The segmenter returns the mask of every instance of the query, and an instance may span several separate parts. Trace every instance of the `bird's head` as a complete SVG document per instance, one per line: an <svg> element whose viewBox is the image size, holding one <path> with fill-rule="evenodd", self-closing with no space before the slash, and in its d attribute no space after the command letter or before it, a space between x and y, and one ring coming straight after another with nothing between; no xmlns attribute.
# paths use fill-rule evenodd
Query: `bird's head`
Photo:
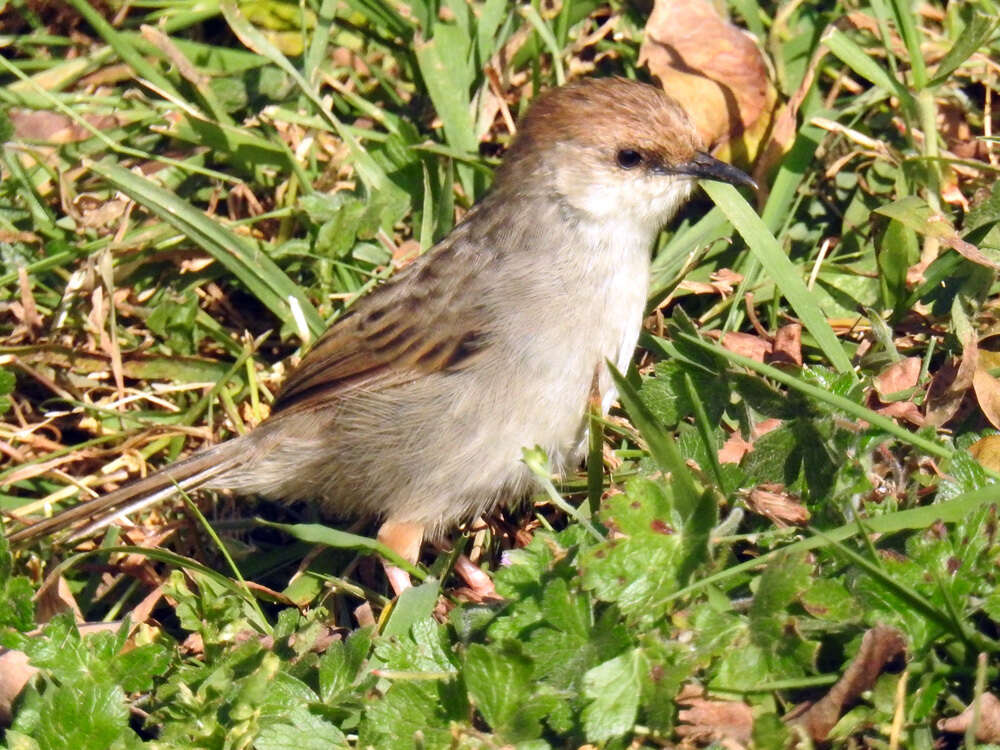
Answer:
<svg viewBox="0 0 1000 750"><path fill-rule="evenodd" d="M688 197L697 180L703 178L750 185L755 184L745 173L706 154L694 124L679 104L655 86L617 78L579 80L541 94L520 123L518 133L497 175L497 185L517 190L519 186L537 195L550 191L579 218L614 226L624 221L653 235L667 222Z"/></svg>

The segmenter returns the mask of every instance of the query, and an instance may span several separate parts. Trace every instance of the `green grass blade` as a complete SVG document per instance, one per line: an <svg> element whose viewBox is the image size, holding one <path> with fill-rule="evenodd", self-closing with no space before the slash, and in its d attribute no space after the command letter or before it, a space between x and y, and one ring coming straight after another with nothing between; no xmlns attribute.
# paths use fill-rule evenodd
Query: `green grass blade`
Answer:
<svg viewBox="0 0 1000 750"><path fill-rule="evenodd" d="M982 47L986 44L998 27L999 21L978 12L974 12L972 18L963 30L953 45L940 61L935 70L933 79L929 82L928 87L936 87L944 83L952 73Z"/></svg>
<svg viewBox="0 0 1000 750"><path fill-rule="evenodd" d="M404 559L384 544L375 539L347 532L320 524L282 524L258 518L257 523L280 530L301 541L336 548L375 553L394 565L404 570L409 574L421 580L427 578L426 573Z"/></svg>
<svg viewBox="0 0 1000 750"><path fill-rule="evenodd" d="M309 83L283 53L267 39L265 35L252 25L241 12L233 0L225 0L220 4L223 14L234 33L249 48L276 65L288 75L333 128L338 135L349 147L354 165L362 181L371 192L399 190L389 179L384 171L360 145L357 140L323 101L316 88Z"/></svg>
<svg viewBox="0 0 1000 750"><path fill-rule="evenodd" d="M647 443L650 454L664 472L671 475L675 506L685 522L695 511L701 502L701 493L696 486L690 470L678 450L673 437L662 427L636 391L612 363L608 362L608 366L623 405L631 420Z"/></svg>
<svg viewBox="0 0 1000 750"><path fill-rule="evenodd" d="M1000 504L1000 486L992 485L966 493L943 502L865 519L864 531L877 534L889 534L907 530L924 529L937 522L952 523L961 521L984 506ZM734 577L748 573L765 564L773 557L780 554L795 554L815 549L829 547L832 541L844 541L862 532L857 523L852 522L831 530L824 531L822 536L814 536L776 548L756 558L743 562L711 575L665 597L664 602L685 597L695 592Z"/></svg>
<svg viewBox="0 0 1000 750"><path fill-rule="evenodd" d="M916 112L916 103L910 91L899 81L894 78L873 60L860 46L838 29L834 29L824 36L824 43L830 51L856 73L870 82L889 93L896 95L904 104L910 112Z"/></svg>
<svg viewBox="0 0 1000 750"><path fill-rule="evenodd" d="M890 419L837 394L803 381L781 370L728 350L716 344L707 342L695 336L679 332L678 336L688 342L720 355L739 365L784 384L829 407L843 412L858 419L863 420L926 453L941 458L950 458L953 453L952 449L911 432Z"/></svg>
<svg viewBox="0 0 1000 750"><path fill-rule="evenodd" d="M761 219L732 185L718 182L702 181L702 187L727 217L745 241L749 249L790 304L802 322L815 339L823 354L839 372L854 372L850 360L804 282L798 270L788 259L778 242Z"/></svg>
<svg viewBox="0 0 1000 750"><path fill-rule="evenodd" d="M312 304L297 285L269 258L243 238L210 219L174 194L161 188L151 181L117 165L97 162L88 165L92 171L173 226L207 252L230 271L266 306L284 323L293 326L304 340L309 340L322 332L325 326Z"/></svg>

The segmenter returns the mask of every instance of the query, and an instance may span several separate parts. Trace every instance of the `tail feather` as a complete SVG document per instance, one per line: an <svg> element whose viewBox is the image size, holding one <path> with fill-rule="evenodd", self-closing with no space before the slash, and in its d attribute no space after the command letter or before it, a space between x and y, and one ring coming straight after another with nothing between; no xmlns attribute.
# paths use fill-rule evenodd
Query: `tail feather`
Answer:
<svg viewBox="0 0 1000 750"><path fill-rule="evenodd" d="M73 528L72 539L88 536L123 516L162 501L181 490L188 491L206 485L223 474L236 468L247 452L239 438L195 454L121 488L68 509L52 517L35 523L8 536L8 542L19 543Z"/></svg>

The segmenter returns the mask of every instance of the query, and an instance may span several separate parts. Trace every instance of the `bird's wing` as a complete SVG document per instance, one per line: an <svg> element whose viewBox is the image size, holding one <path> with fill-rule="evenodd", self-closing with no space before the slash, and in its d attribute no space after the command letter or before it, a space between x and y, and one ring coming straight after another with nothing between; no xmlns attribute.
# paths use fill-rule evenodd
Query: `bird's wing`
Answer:
<svg viewBox="0 0 1000 750"><path fill-rule="evenodd" d="M359 300L351 313L334 323L318 340L284 384L273 407L273 413L296 412L341 399L356 389L383 389L401 385L432 373L453 371L465 367L488 347L488 315L476 294L475 263L470 266L454 246L435 249L413 263L388 283Z"/></svg>

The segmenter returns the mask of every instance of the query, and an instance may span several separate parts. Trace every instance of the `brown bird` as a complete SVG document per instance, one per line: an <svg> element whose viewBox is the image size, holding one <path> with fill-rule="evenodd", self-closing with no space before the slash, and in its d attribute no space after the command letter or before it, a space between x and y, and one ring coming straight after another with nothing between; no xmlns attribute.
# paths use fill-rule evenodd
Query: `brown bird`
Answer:
<svg viewBox="0 0 1000 750"><path fill-rule="evenodd" d="M422 541L501 504L524 496L532 487L532 475L521 459L524 447L542 446L558 471L576 466L584 454L587 403L596 382L605 412L616 396L605 361L624 371L633 354L646 304L650 251L655 238L701 178L753 185L749 176L707 155L686 112L658 88L618 78L580 80L540 95L525 117L490 190L443 241L362 299L326 331L284 384L269 418L248 434L204 450L129 485L11 534L15 542L74 526L80 536L182 490L204 487L314 503L333 514L380 518L379 538L408 561L416 561ZM397 592L409 583L397 570L389 576Z"/></svg>

